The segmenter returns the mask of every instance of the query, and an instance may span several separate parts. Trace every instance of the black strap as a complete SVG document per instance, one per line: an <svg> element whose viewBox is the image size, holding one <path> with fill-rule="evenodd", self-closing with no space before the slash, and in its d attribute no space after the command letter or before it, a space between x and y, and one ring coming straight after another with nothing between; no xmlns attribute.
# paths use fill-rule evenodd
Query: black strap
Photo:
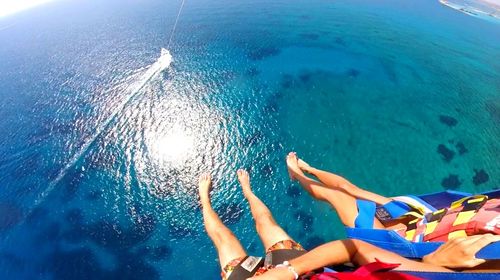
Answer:
<svg viewBox="0 0 500 280"><path fill-rule="evenodd" d="M228 279L229 280L246 280L246 279L251 277L256 273L258 269L262 267L264 263L264 261L262 258L258 257L247 256L237 265L231 273Z"/></svg>
<svg viewBox="0 0 500 280"><path fill-rule="evenodd" d="M271 265L276 265L281 264L285 261L287 261L293 259L302 255L306 253L307 252L303 250L289 249L280 249L278 250L274 250L269 253L266 255L265 264L266 266Z"/></svg>

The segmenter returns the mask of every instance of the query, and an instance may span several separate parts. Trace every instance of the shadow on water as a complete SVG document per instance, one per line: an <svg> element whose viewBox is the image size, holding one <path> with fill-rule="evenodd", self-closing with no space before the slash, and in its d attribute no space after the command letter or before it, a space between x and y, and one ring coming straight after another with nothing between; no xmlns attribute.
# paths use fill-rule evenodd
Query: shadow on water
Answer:
<svg viewBox="0 0 500 280"><path fill-rule="evenodd" d="M109 221L103 220L90 224L84 224L81 211L77 209L71 209L66 216L66 220L71 227L68 231L60 233L61 240L75 244L83 244L89 241L112 254L117 261L115 268L111 270L103 268L91 250L83 249L68 251L56 250L47 258L43 268L50 270L59 279L65 279L77 277L77 279L116 279L120 278L131 279L140 279L147 275L151 279L159 279L159 273L146 261L151 260L157 261L168 258L171 254L171 249L165 245L156 248L145 246L135 250L133 249L144 243L150 238L156 227L156 221L153 216L144 214L138 216L132 226L125 228L119 224Z"/></svg>
<svg viewBox="0 0 500 280"><path fill-rule="evenodd" d="M439 144L437 148L437 152L441 155L443 160L448 163L455 157L455 152L449 148L444 144Z"/></svg>
<svg viewBox="0 0 500 280"><path fill-rule="evenodd" d="M439 118L440 122L448 126L449 127L453 127L457 125L458 121L456 118L450 116L444 115L440 115Z"/></svg>
<svg viewBox="0 0 500 280"><path fill-rule="evenodd" d="M229 225L235 224L239 222L243 214L243 210L239 205L231 203L224 203L214 208L215 209L219 215L224 224Z"/></svg>
<svg viewBox="0 0 500 280"><path fill-rule="evenodd" d="M156 262L170 259L173 250L165 244L157 247L146 245L156 228L156 219L152 215L144 214L137 215L129 227L124 227L118 223L103 219L93 223L86 223L81 209L75 208L69 209L64 216L64 225L58 222L51 221L50 212L44 208L38 207L29 212L24 225L34 232L32 248L39 252L39 261L35 262L23 258L7 251L2 250L0 257L0 264L9 266L10 270L25 271L33 270L36 275L50 275L57 279L144 279L145 274L150 279L159 279L159 274L148 261ZM22 210L9 204L0 204L0 231L15 226L22 218ZM114 265L110 267L101 263L102 259L98 257L97 251L103 251L112 256L115 261ZM44 249L50 248L49 253ZM92 243L96 246L87 246Z"/></svg>
<svg viewBox="0 0 500 280"><path fill-rule="evenodd" d="M299 35L301 39L310 40L318 40L320 37L321 36L315 33L303 33L299 34Z"/></svg>
<svg viewBox="0 0 500 280"><path fill-rule="evenodd" d="M276 47L263 47L265 48L260 48L254 49L249 51L248 55L247 55L250 60L257 61L262 60L269 57L275 56L281 53L281 49Z"/></svg>
<svg viewBox="0 0 500 280"><path fill-rule="evenodd" d="M478 185L485 183L489 181L489 176L487 172L482 169L479 170L475 169L474 168L474 173L475 173L473 177L473 184L477 186Z"/></svg>
<svg viewBox="0 0 500 280"><path fill-rule="evenodd" d="M13 227L21 222L23 218L23 213L22 209L15 204L14 203L4 202L0 202L0 233L5 230L7 230Z"/></svg>
<svg viewBox="0 0 500 280"><path fill-rule="evenodd" d="M458 175L454 174L451 174L447 177L443 178L443 179L441 182L442 187L446 189L455 190L459 188L462 183L462 181L460 180Z"/></svg>
<svg viewBox="0 0 500 280"><path fill-rule="evenodd" d="M490 115L492 120L497 124L499 124L500 122L500 101L497 99L496 99L486 103L486 109Z"/></svg>
<svg viewBox="0 0 500 280"><path fill-rule="evenodd" d="M150 265L148 265L144 257L137 253L123 252L117 256L117 264L115 268L111 270L102 268L100 263L90 249L83 248L71 251L67 251L57 250L52 253L41 266L42 272L49 272L53 275L55 279L144 279L145 275L149 279L159 279L159 273Z"/></svg>
<svg viewBox="0 0 500 280"><path fill-rule="evenodd" d="M246 75L247 76L251 78L258 76L261 72L255 67L250 67L252 68L247 69L245 73Z"/></svg>
<svg viewBox="0 0 500 280"><path fill-rule="evenodd" d="M322 238L317 236L313 236L309 238L308 238L304 244L303 245L306 250L310 250L323 244L327 242Z"/></svg>
<svg viewBox="0 0 500 280"><path fill-rule="evenodd" d="M300 210L294 213L294 218L302 224L302 228L305 230L312 229L314 218L312 215L302 210Z"/></svg>
<svg viewBox="0 0 500 280"><path fill-rule="evenodd" d="M293 184L289 184L289 185L286 191L287 195L292 198L297 198L301 195L302 191L298 187Z"/></svg>

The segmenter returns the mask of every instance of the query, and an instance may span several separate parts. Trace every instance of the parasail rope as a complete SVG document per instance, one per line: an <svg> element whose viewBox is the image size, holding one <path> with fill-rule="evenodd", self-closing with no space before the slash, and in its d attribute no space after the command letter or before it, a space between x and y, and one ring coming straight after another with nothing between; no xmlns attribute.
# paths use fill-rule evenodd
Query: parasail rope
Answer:
<svg viewBox="0 0 500 280"><path fill-rule="evenodd" d="M173 38L177 25L178 21L184 5L185 1L186 0L182 0L182 2L179 10L173 27L171 32L169 40L167 45L167 49L171 48L170 47L171 42Z"/></svg>

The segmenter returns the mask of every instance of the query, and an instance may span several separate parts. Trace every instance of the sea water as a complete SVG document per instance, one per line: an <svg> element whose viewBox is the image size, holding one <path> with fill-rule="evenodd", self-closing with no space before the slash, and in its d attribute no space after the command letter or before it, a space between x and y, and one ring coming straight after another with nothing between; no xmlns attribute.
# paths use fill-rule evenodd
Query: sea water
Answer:
<svg viewBox="0 0 500 280"><path fill-rule="evenodd" d="M148 77L162 47L166 47L181 1L58 1L0 20L0 244L0 278L5 279L217 279L220 270L215 249L204 231L198 201L196 181L199 174L209 170L214 177L213 206L251 254L262 255L263 251L247 206L237 182L235 172L240 166L249 170L254 191L272 210L277 221L306 249L345 236L339 219L327 204L315 201L287 176L284 158L292 150L313 165L341 174L360 186L387 196L434 192L450 189L475 193L498 188L500 143L500 25L462 14L434 1L329 1L321 0L271 1L187 0L170 48L174 61L169 69Z"/></svg>

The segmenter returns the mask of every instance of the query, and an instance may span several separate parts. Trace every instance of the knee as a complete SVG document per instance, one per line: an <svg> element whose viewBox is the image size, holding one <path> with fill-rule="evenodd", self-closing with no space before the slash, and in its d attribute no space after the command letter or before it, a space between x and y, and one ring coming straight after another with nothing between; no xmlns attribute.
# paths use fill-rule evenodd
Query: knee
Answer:
<svg viewBox="0 0 500 280"><path fill-rule="evenodd" d="M257 231L259 231L264 228L275 225L276 223L271 215L267 213L263 213L255 217L255 222Z"/></svg>
<svg viewBox="0 0 500 280"><path fill-rule="evenodd" d="M325 195L324 190L319 189L315 188L312 188L310 192L310 193L313 198L318 200L325 201L327 200L327 196Z"/></svg>
<svg viewBox="0 0 500 280"><path fill-rule="evenodd" d="M225 226L213 225L215 226L206 227L207 232L209 236L216 240L220 242L226 239L230 236L233 236L232 232L228 230Z"/></svg>

